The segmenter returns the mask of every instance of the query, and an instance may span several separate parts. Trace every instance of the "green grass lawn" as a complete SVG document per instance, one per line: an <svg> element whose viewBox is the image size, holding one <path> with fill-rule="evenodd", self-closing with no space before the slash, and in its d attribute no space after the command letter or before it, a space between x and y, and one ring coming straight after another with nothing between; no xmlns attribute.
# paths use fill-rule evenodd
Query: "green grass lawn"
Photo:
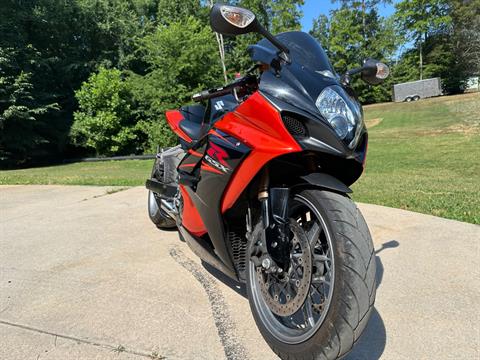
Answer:
<svg viewBox="0 0 480 360"><path fill-rule="evenodd" d="M84 162L71 164L18 170L0 171L0 185L11 184L52 184L75 185L93 185L116 186L131 186L144 185L146 180L150 175L152 168L153 160L126 160L124 161Z"/></svg>
<svg viewBox="0 0 480 360"><path fill-rule="evenodd" d="M366 170L363 176L353 187L355 200L404 209L480 224L480 196L478 192L480 185L480 93L424 100L416 103L384 104L366 107L365 112L370 138Z"/></svg>
<svg viewBox="0 0 480 360"><path fill-rule="evenodd" d="M366 171L360 180L353 186L354 200L399 208L480 224L480 197L478 193L480 186L480 93L457 96L436 98L413 103L387 104L372 105L365 108L365 115L370 136ZM151 170L152 160L139 161L128 161L84 163L20 170L0 171L0 184L45 184L112 185L126 186L143 185Z"/></svg>

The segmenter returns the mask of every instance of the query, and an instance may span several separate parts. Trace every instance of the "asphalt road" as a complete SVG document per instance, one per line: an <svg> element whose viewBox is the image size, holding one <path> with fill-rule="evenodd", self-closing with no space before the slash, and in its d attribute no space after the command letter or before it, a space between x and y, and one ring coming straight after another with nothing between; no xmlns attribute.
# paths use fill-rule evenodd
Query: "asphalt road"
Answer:
<svg viewBox="0 0 480 360"><path fill-rule="evenodd" d="M146 191L142 188L133 188L111 194L100 187L32 186L2 186L0 190L0 359L140 359L144 358L191 359L276 359L255 327L243 289L209 269L205 269L185 244L180 242L175 232L160 232L149 221L146 210ZM480 359L480 263L480 227L473 225L372 205L360 205L372 232L377 253L378 287L376 309L365 334L348 359L388 360L417 359Z"/></svg>

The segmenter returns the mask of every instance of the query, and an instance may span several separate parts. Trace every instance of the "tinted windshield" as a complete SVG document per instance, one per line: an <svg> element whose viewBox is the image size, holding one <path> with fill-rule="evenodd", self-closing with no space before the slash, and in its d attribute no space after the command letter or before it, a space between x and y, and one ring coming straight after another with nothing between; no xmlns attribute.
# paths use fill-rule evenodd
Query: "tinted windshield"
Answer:
<svg viewBox="0 0 480 360"><path fill-rule="evenodd" d="M338 84L338 80L325 52L319 43L309 34L301 32L288 32L275 36L290 50L289 57L291 61L287 64L283 64L278 72L273 67L268 71L263 72L260 79L259 90L264 93L314 114L319 114L315 102L320 93L326 86ZM264 39L250 49L251 56L254 61L270 64L274 58L278 58L278 50L268 40Z"/></svg>
<svg viewBox="0 0 480 360"><path fill-rule="evenodd" d="M276 35L276 38L282 42L290 51L290 55L291 61L304 66L313 71L322 71L329 70L333 73L333 69L325 52L317 40L307 33L301 32L287 32ZM277 52L278 50L266 39L262 39L257 45L265 47Z"/></svg>

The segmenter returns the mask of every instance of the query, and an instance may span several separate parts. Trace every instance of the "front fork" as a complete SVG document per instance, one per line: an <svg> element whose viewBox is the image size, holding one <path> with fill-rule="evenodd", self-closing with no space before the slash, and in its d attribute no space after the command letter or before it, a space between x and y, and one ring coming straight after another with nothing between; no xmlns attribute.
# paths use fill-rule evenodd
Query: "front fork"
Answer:
<svg viewBox="0 0 480 360"><path fill-rule="evenodd" d="M261 267L268 272L272 272L281 273L288 270L290 253L289 224L289 206L290 188L279 187L270 188L270 183L268 166L263 171L260 181L258 192L258 199L260 203L261 217L259 224L261 223L261 229L257 228L258 230L250 240L255 242L251 248L250 257L256 267ZM250 209L247 218L247 233L252 234L251 214Z"/></svg>

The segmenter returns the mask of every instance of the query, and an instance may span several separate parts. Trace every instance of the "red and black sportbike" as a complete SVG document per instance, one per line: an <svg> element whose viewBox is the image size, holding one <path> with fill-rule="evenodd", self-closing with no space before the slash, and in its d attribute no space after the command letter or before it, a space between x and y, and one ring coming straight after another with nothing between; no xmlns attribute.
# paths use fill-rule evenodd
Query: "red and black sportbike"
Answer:
<svg viewBox="0 0 480 360"><path fill-rule="evenodd" d="M301 32L287 32L274 36L261 26L252 12L242 8L217 4L211 10L211 27L220 34L233 35L256 32L264 36L263 40L248 49L255 65L241 78L228 85L196 94L192 99L199 103L166 113L168 123L179 138L180 145L158 153L152 175L146 185L149 190L149 213L152 221L161 229L177 228L181 237L200 258L234 279L245 283L252 312L260 332L271 347L283 359L337 359L349 352L365 328L373 308L376 288L374 251L369 230L359 210L349 197L349 187L363 172L367 149L367 132L364 124L362 108L349 85L351 76L359 73L368 84L378 84L388 76L388 66L371 59L366 60L361 68L351 70L341 77L336 74L320 44L308 34Z"/></svg>

